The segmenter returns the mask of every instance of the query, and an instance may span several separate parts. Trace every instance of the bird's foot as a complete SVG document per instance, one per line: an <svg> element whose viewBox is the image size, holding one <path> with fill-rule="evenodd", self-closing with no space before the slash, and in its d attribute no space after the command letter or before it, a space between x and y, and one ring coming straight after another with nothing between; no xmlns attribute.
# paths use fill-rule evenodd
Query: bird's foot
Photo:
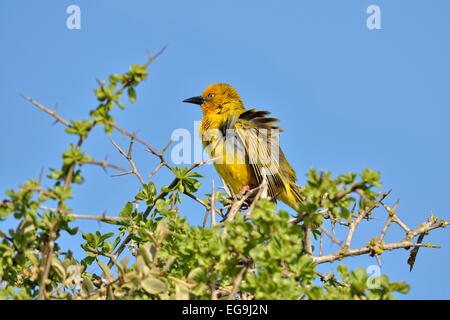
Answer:
<svg viewBox="0 0 450 320"><path fill-rule="evenodd" d="M240 191L239 194L243 196L244 195L251 190L250 186L248 185L244 186Z"/></svg>

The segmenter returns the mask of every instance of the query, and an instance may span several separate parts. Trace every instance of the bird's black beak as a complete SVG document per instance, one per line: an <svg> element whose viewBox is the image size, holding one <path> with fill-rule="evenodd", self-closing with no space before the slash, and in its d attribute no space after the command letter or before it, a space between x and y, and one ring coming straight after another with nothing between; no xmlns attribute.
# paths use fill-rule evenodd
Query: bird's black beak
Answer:
<svg viewBox="0 0 450 320"><path fill-rule="evenodd" d="M202 96L196 96L183 100L183 102L188 103L196 104L198 105L202 105L204 102L204 100Z"/></svg>

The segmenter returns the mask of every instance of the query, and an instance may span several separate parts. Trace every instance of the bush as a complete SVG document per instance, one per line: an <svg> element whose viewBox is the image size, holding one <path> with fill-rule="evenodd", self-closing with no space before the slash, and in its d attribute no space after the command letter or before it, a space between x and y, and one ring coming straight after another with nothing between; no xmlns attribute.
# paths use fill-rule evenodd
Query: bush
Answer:
<svg viewBox="0 0 450 320"><path fill-rule="evenodd" d="M393 299L395 292L406 293L410 289L404 282L390 282L385 274L375 280L362 269L351 271L344 265L338 266L338 273L322 274L315 269L318 264L337 261L352 256L367 254L378 258L386 250L405 248L411 252L408 262L412 269L419 247L437 247L423 242L424 236L434 229L445 227L450 223L433 216L417 228L409 228L397 215L397 203L391 207L385 203L388 193L381 192L380 174L370 169L364 170L361 174L351 173L334 177L328 172L308 171L308 181L301 191L307 200L299 206L303 215L292 216L266 199L260 199L260 191L251 203L245 197L214 190L202 200L198 192L202 176L194 171L205 162L196 163L189 167L173 167L163 156L169 145L158 151L136 135L120 127L111 114L115 106L124 109L123 93L127 93L129 102L134 103L136 99L136 87L148 77L147 68L159 54L152 57L143 65L133 65L127 73L110 75L108 82L101 81L95 92L98 104L88 119L69 121L32 98L24 97L64 126L65 132L78 138L62 155L62 166L58 169L50 169L46 179L28 180L16 190L8 190L0 206L0 220L15 219L18 225L15 230L0 230L0 298L5 299ZM72 212L69 206L74 185L83 185L82 168L88 164L120 171L118 175L133 174L142 186L117 216L83 216ZM130 170L105 161L96 161L84 151L83 146L94 128L100 125L108 135L117 130L131 139L126 151L113 141L113 145L128 161ZM84 257L75 257L70 248L61 248L58 242L62 231L74 236L80 231L71 225L78 219L92 219L115 226L116 233L82 233ZM174 179L170 184L158 187L152 181L146 182L133 161L133 142L143 145L160 163L150 176L161 173L160 169L167 168ZM359 248L351 248L353 234L362 220L369 220L378 206L386 212L386 222L381 232ZM204 226L193 225L180 216L182 193L206 208ZM396 243L384 243L384 236L393 223L404 229L405 237ZM335 253L323 254L324 241L333 243L339 248ZM346 230L344 240L336 239L334 227ZM89 270L102 270L98 274Z"/></svg>

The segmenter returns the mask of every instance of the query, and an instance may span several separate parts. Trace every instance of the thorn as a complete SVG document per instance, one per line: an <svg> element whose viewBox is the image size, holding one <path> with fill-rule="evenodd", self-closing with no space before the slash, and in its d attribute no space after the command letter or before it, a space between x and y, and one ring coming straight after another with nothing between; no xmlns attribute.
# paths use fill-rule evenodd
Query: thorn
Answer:
<svg viewBox="0 0 450 320"><path fill-rule="evenodd" d="M131 139L127 155L127 159L131 159L132 157L132 152L133 148L134 140L132 137Z"/></svg>
<svg viewBox="0 0 450 320"><path fill-rule="evenodd" d="M168 45L165 45L161 50L154 55L148 54L148 60L146 64L147 66L159 57L166 49Z"/></svg>
<svg viewBox="0 0 450 320"><path fill-rule="evenodd" d="M379 255L375 255L375 256L377 263L378 267L382 268L380 267L382 267L381 259Z"/></svg>
<svg viewBox="0 0 450 320"><path fill-rule="evenodd" d="M19 92L19 96L28 101L29 101L32 99L28 96L23 95L25 94L20 93Z"/></svg>
<svg viewBox="0 0 450 320"><path fill-rule="evenodd" d="M133 174L133 171L128 171L121 173L113 174L112 177L124 176L126 175Z"/></svg>
<svg viewBox="0 0 450 320"><path fill-rule="evenodd" d="M41 186L43 178L43 176L45 168L46 167L42 166L39 174L38 181L38 185Z"/></svg>

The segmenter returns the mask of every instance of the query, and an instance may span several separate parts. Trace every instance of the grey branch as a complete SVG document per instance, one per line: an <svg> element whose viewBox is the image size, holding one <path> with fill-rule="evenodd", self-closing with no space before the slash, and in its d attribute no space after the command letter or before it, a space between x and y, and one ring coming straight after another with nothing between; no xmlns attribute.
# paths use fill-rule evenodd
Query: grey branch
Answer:
<svg viewBox="0 0 450 320"><path fill-rule="evenodd" d="M347 257L356 256L367 254L378 257L384 251L388 251L403 248L407 249L414 248L414 253L417 254L418 248L422 247L431 248L439 248L439 246L428 243L422 243L423 236L414 242L414 238L425 234L437 228L444 228L450 225L450 221L440 220L433 216L429 218L427 223L421 224L417 229L412 229L399 219L397 213L397 209L400 201L396 201L392 208L382 202L390 192L381 195L381 197L368 209L359 213L357 217L349 226L349 230L346 237L345 242L341 249L335 253L313 257L313 263L318 264L327 263L337 261ZM387 219L379 235L371 240L366 246L355 249L350 248L352 238L357 227L363 218L367 218L374 209L382 204L388 214ZM406 235L404 240L386 244L382 243L388 230L392 223L396 223L402 228ZM335 244L340 242L328 232L325 232L326 229L320 228Z"/></svg>
<svg viewBox="0 0 450 320"><path fill-rule="evenodd" d="M96 215L83 214L75 213L69 210L54 208L42 205L41 204L40 208L45 211L51 211L51 212L67 214L75 219L86 220L94 220L102 222L120 222L126 220L119 217L116 217L106 216L106 214Z"/></svg>
<svg viewBox="0 0 450 320"><path fill-rule="evenodd" d="M354 249L344 250L331 254L313 258L313 263L318 264L337 261L342 259L346 257L356 256L365 254L369 254L372 250L367 246L362 248ZM394 249L417 247L439 248L439 246L431 244L426 243L426 244L419 243L415 243L411 241L400 241L402 242L391 243L383 245L380 247L383 251L396 250Z"/></svg>
<svg viewBox="0 0 450 320"><path fill-rule="evenodd" d="M114 140L111 139L112 144L116 147L121 154L126 158L130 165L132 169L129 171L114 175L114 176L118 176L128 174L134 174L142 185L145 185L145 182L141 176L132 158L132 154L134 141L132 137L131 139L129 147L127 154Z"/></svg>
<svg viewBox="0 0 450 320"><path fill-rule="evenodd" d="M98 166L104 169L109 168L114 169L118 171L124 172L127 171L127 170L120 166L109 162L105 160L101 161L94 160L90 160L88 161L84 161L85 165L86 164L97 166Z"/></svg>
<svg viewBox="0 0 450 320"><path fill-rule="evenodd" d="M64 126L69 127L70 125L69 121L68 121L62 117L54 110L52 110L46 107L34 99L30 97L22 95L21 95L24 99L28 101L41 110L52 116L58 122L62 123Z"/></svg>

